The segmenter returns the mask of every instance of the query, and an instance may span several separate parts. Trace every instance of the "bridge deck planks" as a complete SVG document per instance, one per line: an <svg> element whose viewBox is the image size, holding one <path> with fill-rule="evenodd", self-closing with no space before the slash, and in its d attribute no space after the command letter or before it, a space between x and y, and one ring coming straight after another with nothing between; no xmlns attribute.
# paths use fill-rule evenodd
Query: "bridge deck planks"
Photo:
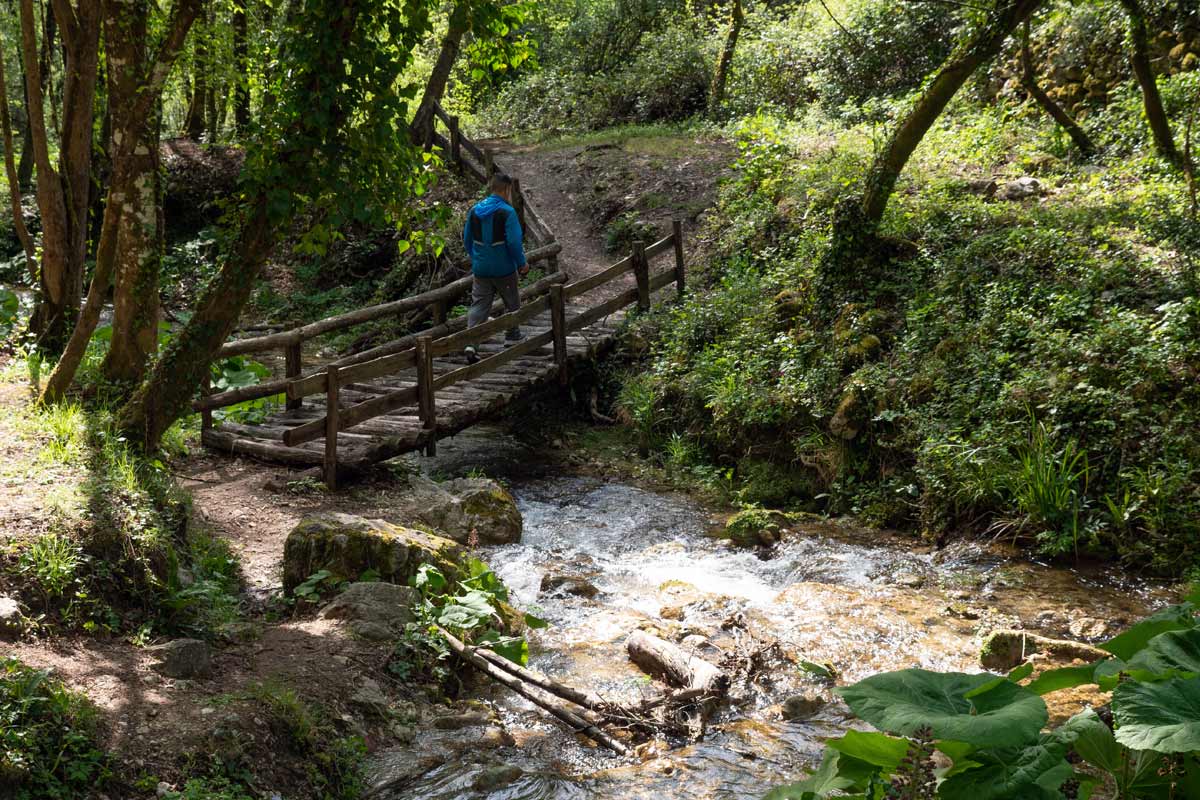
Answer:
<svg viewBox="0 0 1200 800"><path fill-rule="evenodd" d="M358 469L426 446L431 435L436 439L449 437L468 427L493 416L531 392L558 379L552 346L548 345L485 374L440 390L436 393L437 427L432 432L424 428L415 402L383 415L374 417L338 434L338 466ZM283 445L283 431L325 417L324 395L306 398L301 408L292 410L280 409L258 424L224 422L202 432L203 444L218 451L299 467L321 465L325 443L320 439L291 447ZM592 358L614 346L619 314L593 325L567 337L568 364ZM372 380L341 386L342 409L384 394L416 385L416 369L408 369ZM454 371L468 364L462 352L434 358L433 371L435 377ZM529 338L550 330L549 313L540 315L522 327ZM502 334L479 346L481 358L503 351Z"/></svg>

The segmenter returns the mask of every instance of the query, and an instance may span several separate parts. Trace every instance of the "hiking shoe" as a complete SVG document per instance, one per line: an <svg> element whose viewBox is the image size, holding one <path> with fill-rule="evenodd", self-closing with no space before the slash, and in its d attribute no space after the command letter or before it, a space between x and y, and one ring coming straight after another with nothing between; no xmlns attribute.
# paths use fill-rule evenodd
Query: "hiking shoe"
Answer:
<svg viewBox="0 0 1200 800"><path fill-rule="evenodd" d="M525 339L525 334L520 330L518 329L514 331L508 331L505 336L505 341L509 343L516 343Z"/></svg>
<svg viewBox="0 0 1200 800"><path fill-rule="evenodd" d="M464 351L464 354L468 364L475 364L480 360L476 348L473 346L467 346Z"/></svg>

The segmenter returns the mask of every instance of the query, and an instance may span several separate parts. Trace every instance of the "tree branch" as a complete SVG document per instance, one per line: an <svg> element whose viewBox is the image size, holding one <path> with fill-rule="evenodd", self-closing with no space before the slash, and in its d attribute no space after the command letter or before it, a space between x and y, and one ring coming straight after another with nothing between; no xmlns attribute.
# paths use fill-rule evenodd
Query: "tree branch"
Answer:
<svg viewBox="0 0 1200 800"><path fill-rule="evenodd" d="M26 263L32 284L36 285L38 276L36 254L33 240L24 222L21 199L21 191L14 161L14 147L7 94L5 71L5 55L0 41L0 125L3 129L5 169L9 185L14 227L26 256Z"/></svg>
<svg viewBox="0 0 1200 800"><path fill-rule="evenodd" d="M201 0L178 0L174 4L167 25L167 33L163 39L144 79L145 88L141 92L138 103L134 110L135 119L145 118L160 97L167 78L185 43L187 35L201 8Z"/></svg>

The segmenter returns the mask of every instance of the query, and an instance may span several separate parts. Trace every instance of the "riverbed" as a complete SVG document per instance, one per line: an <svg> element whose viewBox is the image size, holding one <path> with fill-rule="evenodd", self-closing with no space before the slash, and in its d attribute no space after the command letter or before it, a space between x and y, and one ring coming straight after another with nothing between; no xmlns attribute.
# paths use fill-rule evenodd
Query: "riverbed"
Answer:
<svg viewBox="0 0 1200 800"><path fill-rule="evenodd" d="M649 681L627 658L623 641L629 632L642 626L714 660L724 651L776 639L790 658L825 665L834 680L784 663L747 687L741 703L724 708L712 721L703 740L686 746L664 742L643 749L638 758L618 758L574 737L523 700L502 689L481 685L475 697L495 709L506 733L502 748L467 748L382 795L389 798L527 800L569 798L760 798L771 786L799 779L819 758L823 740L855 724L833 689L877 672L915 666L938 670L977 671L980 634L998 627L1026 627L1053 636L1101 639L1169 600L1166 588L1133 580L1117 583L1098 572L1032 564L998 544L962 543L937 551L913 539L818 519L798 522L772 551L736 548L716 535L724 516L685 496L592 477L515 478L513 488L525 519L521 543L487 548L481 554L509 586L514 603L544 616L550 627L530 633L530 666L567 683L615 699L636 699L653 690ZM781 708L789 696L802 712L785 721Z"/></svg>

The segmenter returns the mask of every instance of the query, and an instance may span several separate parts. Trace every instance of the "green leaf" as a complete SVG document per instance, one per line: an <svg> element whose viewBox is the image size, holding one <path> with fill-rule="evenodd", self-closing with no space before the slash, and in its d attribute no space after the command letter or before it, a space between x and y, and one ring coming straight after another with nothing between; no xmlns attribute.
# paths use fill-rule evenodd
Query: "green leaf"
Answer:
<svg viewBox="0 0 1200 800"><path fill-rule="evenodd" d="M1140 679L1148 679L1170 677L1195 677L1200 675L1200 629L1194 628L1163 633L1155 637L1127 663L1127 670Z"/></svg>
<svg viewBox="0 0 1200 800"><path fill-rule="evenodd" d="M461 630L468 630L478 627L491 619L495 611L488 598L484 593L477 590L473 590L452 598L442 610L438 619L440 625Z"/></svg>
<svg viewBox="0 0 1200 800"><path fill-rule="evenodd" d="M886 775L895 771L907 753L909 742L904 739L892 737L882 733L850 730L842 737L829 740L825 743L837 751L856 758L869 764L880 767Z"/></svg>
<svg viewBox="0 0 1200 800"><path fill-rule="evenodd" d="M427 563L421 565L412 579L412 587L418 589L427 594L441 592L447 585L447 580L441 571L433 565Z"/></svg>
<svg viewBox="0 0 1200 800"><path fill-rule="evenodd" d="M1048 719L1048 711L1042 698L1024 688L1005 679L981 694L968 698L967 694L982 685L995 682L996 676L990 674L938 673L920 669L909 669L872 676L840 692L854 713L881 730L907 736L926 725L931 727L935 737L960 741L979 746L1015 747L1033 742Z"/></svg>
<svg viewBox="0 0 1200 800"><path fill-rule="evenodd" d="M819 800L830 796L831 792L864 788L872 776L878 773L878 768L833 749L826 749L820 767L805 780L786 786L776 787L765 796L763 800Z"/></svg>
<svg viewBox="0 0 1200 800"><path fill-rule="evenodd" d="M1100 645L1100 648L1126 661L1130 660L1135 654L1141 650L1155 637L1163 633L1196 627L1195 608L1190 602L1177 605L1170 606L1139 622L1112 639Z"/></svg>
<svg viewBox="0 0 1200 800"><path fill-rule="evenodd" d="M1181 753L1200 750L1200 677L1186 679L1178 678L1152 683L1128 681L1122 683L1113 691L1113 707L1116 726L1115 740L1127 747L1138 750L1153 750L1163 753Z"/></svg>
<svg viewBox="0 0 1200 800"><path fill-rule="evenodd" d="M549 623L545 620L529 612L524 612L524 621L527 627L531 629L543 629L548 627Z"/></svg>
<svg viewBox="0 0 1200 800"><path fill-rule="evenodd" d="M799 663L800 669L818 678L831 681L836 679L836 672L831 665L820 664L806 660L801 659Z"/></svg>
<svg viewBox="0 0 1200 800"><path fill-rule="evenodd" d="M488 631L479 638L478 643L486 646L501 656L521 666L527 665L528 661L529 650L527 641L522 637L502 636L495 631Z"/></svg>
<svg viewBox="0 0 1200 800"><path fill-rule="evenodd" d="M963 772L946 779L939 788L939 797L950 800L1037 800L1041 798L1061 800L1061 794L1057 791L1061 784L1073 776L1074 770L1066 760L1067 744L1050 737L1044 737L1038 744L1022 748L1003 748L979 751L972 756L981 763L979 767Z"/></svg>
<svg viewBox="0 0 1200 800"><path fill-rule="evenodd" d="M1086 665L1065 667L1048 670L1042 673L1025 687L1040 696L1065 689L1095 683L1096 663Z"/></svg>

